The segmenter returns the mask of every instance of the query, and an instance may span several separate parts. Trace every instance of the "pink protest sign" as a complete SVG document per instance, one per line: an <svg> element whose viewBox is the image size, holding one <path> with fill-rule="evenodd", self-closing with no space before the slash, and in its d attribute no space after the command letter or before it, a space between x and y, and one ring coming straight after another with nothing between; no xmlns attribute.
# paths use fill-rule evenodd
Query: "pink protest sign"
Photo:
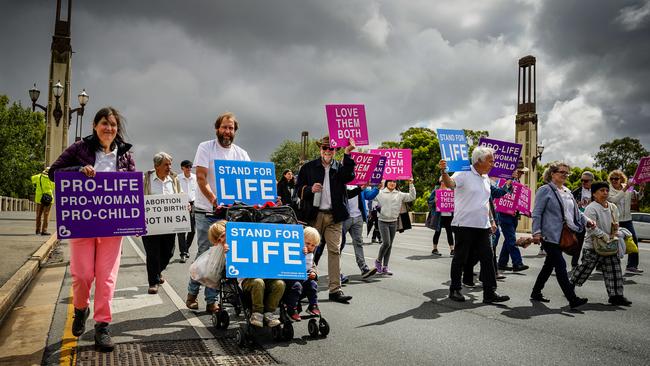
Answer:
<svg viewBox="0 0 650 366"><path fill-rule="evenodd" d="M513 181L512 185L513 189L512 192L500 198L494 200L495 210L500 213L511 215L516 215L517 207L521 193L521 185ZM506 181L505 179L499 179L499 185L500 187L504 186Z"/></svg>
<svg viewBox="0 0 650 366"><path fill-rule="evenodd" d="M640 161L637 168L633 179L635 184L639 184L643 183L650 182L650 156L646 157L642 157Z"/></svg>
<svg viewBox="0 0 650 366"><path fill-rule="evenodd" d="M372 174L374 171L378 163L382 157L380 155L363 153L351 152L351 157L356 163L354 170L355 174L355 179L347 184L352 185L358 185L368 183L370 182Z"/></svg>
<svg viewBox="0 0 650 366"><path fill-rule="evenodd" d="M383 179L390 180L407 180L412 178L412 167L411 165L412 153L410 149L372 149L369 153L385 156L387 159L383 175Z"/></svg>
<svg viewBox="0 0 650 366"><path fill-rule="evenodd" d="M523 215L530 217L532 215L531 210L531 189L524 185L513 181L513 185L518 186L520 191L519 200L518 198L516 209L518 211Z"/></svg>
<svg viewBox="0 0 650 366"><path fill-rule="evenodd" d="M441 212L454 212L454 191L450 189L439 189L435 191L436 199L436 211Z"/></svg>
<svg viewBox="0 0 650 366"><path fill-rule="evenodd" d="M349 138L353 138L356 145L368 145L369 141L367 129L367 124L364 105L345 104L343 105L326 105L326 111L331 147L343 147L348 146L348 142Z"/></svg>

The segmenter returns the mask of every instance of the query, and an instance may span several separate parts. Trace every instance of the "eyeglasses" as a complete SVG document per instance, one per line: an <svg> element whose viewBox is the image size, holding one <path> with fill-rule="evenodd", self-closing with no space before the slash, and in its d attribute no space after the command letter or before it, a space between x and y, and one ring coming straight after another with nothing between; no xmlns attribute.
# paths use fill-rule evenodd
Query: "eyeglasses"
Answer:
<svg viewBox="0 0 650 366"><path fill-rule="evenodd" d="M585 183L591 182L591 179L581 179L582 182Z"/></svg>
<svg viewBox="0 0 650 366"><path fill-rule="evenodd" d="M611 177L610 180L613 181L617 181L621 179L618 177Z"/></svg>
<svg viewBox="0 0 650 366"><path fill-rule="evenodd" d="M571 173L567 171L563 171L559 170L554 173L556 173L560 174L564 176L567 176Z"/></svg>
<svg viewBox="0 0 650 366"><path fill-rule="evenodd" d="M328 146L321 146L321 150L326 151L335 151L335 148Z"/></svg>

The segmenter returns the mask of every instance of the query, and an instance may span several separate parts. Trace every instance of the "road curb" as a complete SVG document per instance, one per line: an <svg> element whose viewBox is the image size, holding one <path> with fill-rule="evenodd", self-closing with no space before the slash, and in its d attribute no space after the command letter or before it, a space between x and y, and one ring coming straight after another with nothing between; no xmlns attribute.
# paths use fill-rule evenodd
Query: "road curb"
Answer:
<svg viewBox="0 0 650 366"><path fill-rule="evenodd" d="M46 261L52 251L59 242L54 233L47 241L38 248L18 270L0 289L0 326L7 315L12 309L15 304L20 298L25 289L28 287L34 277L39 271L44 262Z"/></svg>

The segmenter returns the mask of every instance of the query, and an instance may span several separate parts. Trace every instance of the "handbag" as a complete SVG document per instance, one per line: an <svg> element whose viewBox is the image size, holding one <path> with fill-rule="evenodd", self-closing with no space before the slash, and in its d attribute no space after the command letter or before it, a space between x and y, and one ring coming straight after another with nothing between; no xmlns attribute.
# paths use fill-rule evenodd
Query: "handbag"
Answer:
<svg viewBox="0 0 650 366"><path fill-rule="evenodd" d="M560 206L562 212L563 224L559 242L560 248L563 252L569 255L573 256L579 254L581 249L581 243L578 242L577 237L575 232L569 228L566 222L564 207L561 201L556 192L553 192Z"/></svg>
<svg viewBox="0 0 650 366"><path fill-rule="evenodd" d="M618 238L614 236L614 237L605 236L605 237L592 235L592 243L593 247L597 254L604 257L609 256L616 255L618 251ZM609 210L612 218L612 227L616 221L610 206Z"/></svg>
<svg viewBox="0 0 650 366"><path fill-rule="evenodd" d="M52 202L53 198L49 193L42 193L41 200L41 204L44 206L50 206ZM43 190L42 183L42 173L39 180L39 183L41 187L41 191Z"/></svg>

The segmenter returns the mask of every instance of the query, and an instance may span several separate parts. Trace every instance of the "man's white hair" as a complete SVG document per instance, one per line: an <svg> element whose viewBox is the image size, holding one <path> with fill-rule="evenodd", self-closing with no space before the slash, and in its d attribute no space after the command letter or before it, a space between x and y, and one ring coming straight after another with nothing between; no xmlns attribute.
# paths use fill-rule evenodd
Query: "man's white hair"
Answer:
<svg viewBox="0 0 650 366"><path fill-rule="evenodd" d="M496 151L492 148L484 146L478 146L473 150L472 155L472 166L480 161L485 161L487 157L491 155L493 156L495 152Z"/></svg>

